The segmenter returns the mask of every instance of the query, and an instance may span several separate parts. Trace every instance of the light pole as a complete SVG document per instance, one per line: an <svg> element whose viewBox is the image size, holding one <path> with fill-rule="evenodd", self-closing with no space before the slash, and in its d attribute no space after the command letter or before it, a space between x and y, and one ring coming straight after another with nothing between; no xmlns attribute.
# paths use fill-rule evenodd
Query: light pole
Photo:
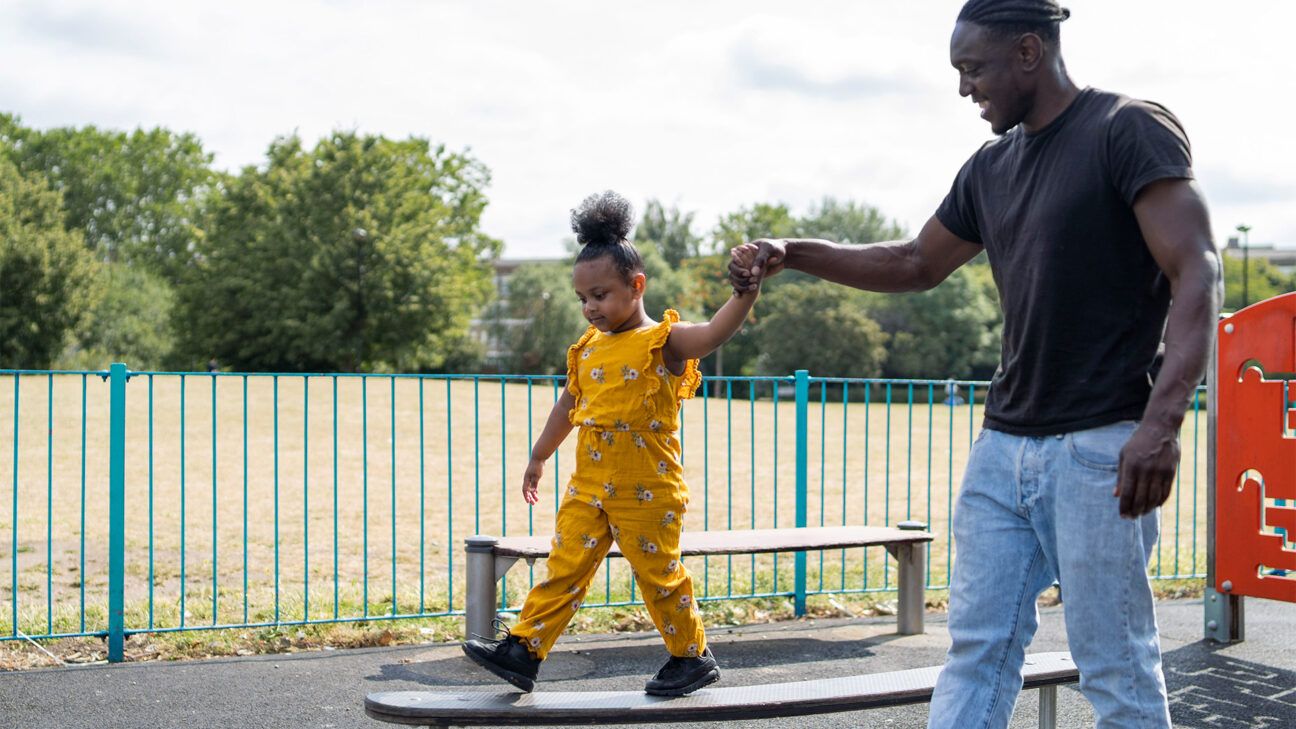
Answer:
<svg viewBox="0 0 1296 729"><path fill-rule="evenodd" d="M1243 235L1242 244L1244 259L1243 282L1243 303L1241 309L1249 305L1249 290L1248 286L1249 266L1249 233L1251 226L1243 224L1238 224L1235 229Z"/></svg>

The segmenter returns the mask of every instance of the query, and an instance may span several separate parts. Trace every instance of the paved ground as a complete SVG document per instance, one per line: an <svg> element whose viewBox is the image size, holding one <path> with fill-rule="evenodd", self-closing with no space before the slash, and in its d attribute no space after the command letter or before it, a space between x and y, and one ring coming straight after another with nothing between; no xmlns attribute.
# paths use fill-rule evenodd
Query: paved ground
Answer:
<svg viewBox="0 0 1296 729"><path fill-rule="evenodd" d="M0 675L0 727L102 727L138 729L160 727L377 728L385 726L364 716L362 705L365 692L397 690L503 691L501 684L464 659L457 643L175 663L147 663L40 670ZM1199 600L1168 601L1158 606L1167 676L1176 727L1296 728L1296 605L1249 599L1246 606L1248 641L1227 647L1202 642L1202 609ZM711 629L712 645L723 669L723 685L733 686L840 676L940 664L948 639L943 615L928 615L926 635L896 637L893 618L823 620ZM665 658L656 634L567 637L542 669L540 690L637 689ZM800 729L861 726L907 728L925 726L925 705L863 712L729 724L744 727L796 726ZM1090 727L1094 722L1088 704L1073 686L1059 690L1060 727ZM1041 627L1031 651L1065 650L1061 607L1042 610ZM1035 692L1027 692L1018 705L1012 727L1037 727Z"/></svg>

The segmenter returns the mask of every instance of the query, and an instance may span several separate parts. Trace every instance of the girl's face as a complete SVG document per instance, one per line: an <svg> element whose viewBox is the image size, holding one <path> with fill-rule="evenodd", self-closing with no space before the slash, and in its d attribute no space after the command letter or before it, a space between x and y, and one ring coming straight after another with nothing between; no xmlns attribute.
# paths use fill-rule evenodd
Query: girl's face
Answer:
<svg viewBox="0 0 1296 729"><path fill-rule="evenodd" d="M641 272L635 273L628 283L616 268L611 256L601 256L594 259L576 263L573 270L573 287L582 304L582 313L589 323L602 332L615 332L637 326L636 319L643 318L642 297L646 283L646 276Z"/></svg>

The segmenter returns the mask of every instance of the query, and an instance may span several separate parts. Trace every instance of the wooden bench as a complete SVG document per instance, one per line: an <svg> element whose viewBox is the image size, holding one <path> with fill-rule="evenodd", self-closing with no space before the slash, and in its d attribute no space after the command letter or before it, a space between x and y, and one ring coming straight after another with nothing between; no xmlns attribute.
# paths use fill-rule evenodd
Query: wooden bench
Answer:
<svg viewBox="0 0 1296 729"><path fill-rule="evenodd" d="M502 693L470 692L461 693L410 691L370 693L365 700L365 713L372 718L389 723L425 726L612 724L741 720L863 710L881 707L930 702L940 667L933 667L875 674L775 684L702 689L688 696L676 698L652 697L640 691ZM1023 669L1024 689L1039 689L1039 726L1043 729L1055 729L1057 712L1057 686L1078 681L1078 672L1068 652L1029 654Z"/></svg>
<svg viewBox="0 0 1296 729"><path fill-rule="evenodd" d="M684 556L795 552L855 547L884 546L899 563L897 583L899 593L897 615L899 634L923 633L926 546L934 537L922 522L903 522L894 527L848 526L684 532L681 537L681 551ZM478 535L466 538L467 565L466 574L467 585L465 609L466 637L493 635L492 623L497 615L498 600L497 583L520 558L530 563L549 555L551 546L549 537L498 537ZM615 543L608 556L623 556Z"/></svg>

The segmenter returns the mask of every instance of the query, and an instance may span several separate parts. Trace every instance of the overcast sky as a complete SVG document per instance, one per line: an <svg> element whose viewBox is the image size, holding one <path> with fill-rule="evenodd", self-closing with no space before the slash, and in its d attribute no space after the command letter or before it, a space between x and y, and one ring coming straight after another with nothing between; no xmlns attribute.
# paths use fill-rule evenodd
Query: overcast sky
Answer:
<svg viewBox="0 0 1296 729"><path fill-rule="evenodd" d="M223 170L261 162L272 138L295 131L310 143L337 128L401 137L414 134L475 155L493 171L484 229L505 242L508 257L559 256L570 210L588 192L614 188L640 205L650 197L697 212L699 233L710 229L720 214L756 202L786 202L799 212L824 195L865 201L915 232L940 202L960 164L991 134L972 103L957 96L957 76L948 63L948 37L962 0L622 2L361 1L80 2L0 0L0 109L17 113L31 126L163 127L197 133ZM1072 18L1063 25L1063 52L1075 82L1162 102L1181 118L1193 143L1196 170L1211 206L1216 239L1221 246L1239 222L1252 225L1251 241L1296 244L1296 134L1291 34L1296 26L1296 3L1283 0L1200 1L1071 0Z"/></svg>

